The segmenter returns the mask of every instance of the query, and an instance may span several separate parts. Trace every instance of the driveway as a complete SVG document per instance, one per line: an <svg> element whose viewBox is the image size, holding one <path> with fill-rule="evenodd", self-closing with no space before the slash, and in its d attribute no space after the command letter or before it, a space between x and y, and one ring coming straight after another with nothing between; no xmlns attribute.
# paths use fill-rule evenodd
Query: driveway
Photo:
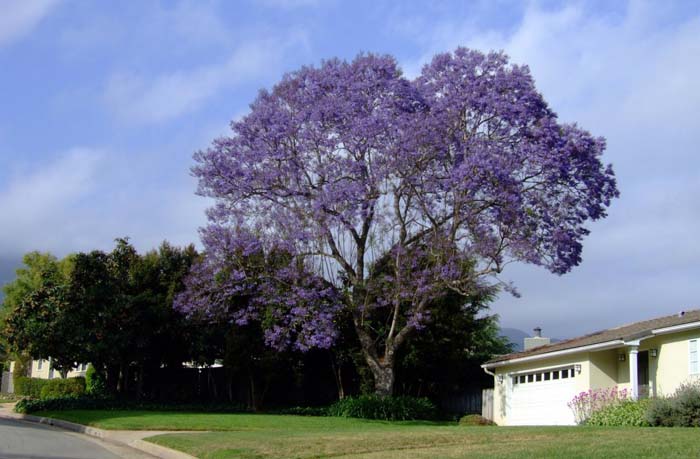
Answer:
<svg viewBox="0 0 700 459"><path fill-rule="evenodd" d="M79 434L68 432L48 426L19 421L0 419L0 458L5 459L118 459L122 458L135 459L152 458L152 457L131 449L110 444Z"/></svg>

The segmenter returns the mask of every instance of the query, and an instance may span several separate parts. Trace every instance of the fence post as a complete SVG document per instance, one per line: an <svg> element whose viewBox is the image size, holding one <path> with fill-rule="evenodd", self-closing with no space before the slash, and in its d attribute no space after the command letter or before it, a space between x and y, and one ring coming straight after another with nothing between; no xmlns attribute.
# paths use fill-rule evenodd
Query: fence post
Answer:
<svg viewBox="0 0 700 459"><path fill-rule="evenodd" d="M494 415L493 417L493 413L494 389L484 389L482 392L482 417L493 421Z"/></svg>

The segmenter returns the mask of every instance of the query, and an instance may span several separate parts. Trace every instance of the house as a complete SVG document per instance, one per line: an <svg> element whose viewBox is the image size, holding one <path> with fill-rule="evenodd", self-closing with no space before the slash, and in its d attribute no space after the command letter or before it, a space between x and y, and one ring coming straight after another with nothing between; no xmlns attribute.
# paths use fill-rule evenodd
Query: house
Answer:
<svg viewBox="0 0 700 459"><path fill-rule="evenodd" d="M626 388L633 398L669 395L683 382L700 377L700 365L698 357L700 349L700 310L695 310L630 324L551 344L540 336L535 336L523 351L500 356L483 364L482 368L494 377L493 420L500 425L571 425L575 423L573 412L567 405L577 394L590 390L603 389L616 386L621 389Z"/></svg>
<svg viewBox="0 0 700 459"><path fill-rule="evenodd" d="M38 360L31 360L27 376L35 378L46 379L62 378L59 372L51 369L50 360L40 359ZM10 393L14 392L12 381L12 377L15 367L15 362L11 361L9 368L9 372L3 372L2 384L0 386L0 392L6 392ZM80 364L68 373L67 377L74 377L85 376L88 364Z"/></svg>

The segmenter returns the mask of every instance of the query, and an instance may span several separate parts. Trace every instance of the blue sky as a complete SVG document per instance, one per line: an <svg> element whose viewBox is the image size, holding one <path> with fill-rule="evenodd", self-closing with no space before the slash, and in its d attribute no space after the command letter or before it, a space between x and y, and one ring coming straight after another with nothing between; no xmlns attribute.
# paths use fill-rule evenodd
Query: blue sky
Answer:
<svg viewBox="0 0 700 459"><path fill-rule="evenodd" d="M140 250L150 249L165 239L177 244L196 242L207 202L194 195L196 183L189 175L192 153L227 131L229 121L244 114L259 88L272 86L284 72L331 57L351 58L361 51L393 54L408 76L415 76L432 55L463 45L485 50L502 49L517 63L528 64L542 93L563 121L573 122L609 140L605 160L614 164L623 196L612 205L609 218L591 226L580 267L562 278L528 266L510 266L504 277L513 281L523 295L518 299L505 294L493 305L504 326L529 330L539 324L547 336L564 337L700 306L700 203L700 89L700 2L676 2L378 1L289 0L92 2L85 0L0 0L0 281L10 279L22 253L38 248L62 256L73 251L110 248L115 237L128 235Z"/></svg>

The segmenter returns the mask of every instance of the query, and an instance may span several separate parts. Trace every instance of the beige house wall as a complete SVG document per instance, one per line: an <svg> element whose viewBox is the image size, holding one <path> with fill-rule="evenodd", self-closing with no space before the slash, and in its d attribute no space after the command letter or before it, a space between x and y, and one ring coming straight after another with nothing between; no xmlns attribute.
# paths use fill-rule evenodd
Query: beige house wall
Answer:
<svg viewBox="0 0 700 459"><path fill-rule="evenodd" d="M30 368L30 376L34 378L47 379L61 378L60 372L56 371L51 372L50 367L50 360L32 360ZM86 371L82 370L81 365L78 368L74 369L68 373L68 377L72 377L85 376ZM14 362L11 362L10 367L10 372L14 372Z"/></svg>
<svg viewBox="0 0 700 459"><path fill-rule="evenodd" d="M650 362L654 362L654 374L656 385L656 395L661 396L666 396L671 394L683 383L692 380L700 378L699 374L690 374L689 361L689 342L692 338L700 340L700 329L686 332L664 335L662 335L644 342L645 347L658 349L658 358L650 358Z"/></svg>
<svg viewBox="0 0 700 459"><path fill-rule="evenodd" d="M618 349L608 350L588 353L588 357L590 362L590 370L589 387L585 389L602 389L616 386L618 383L620 371L618 364Z"/></svg>

